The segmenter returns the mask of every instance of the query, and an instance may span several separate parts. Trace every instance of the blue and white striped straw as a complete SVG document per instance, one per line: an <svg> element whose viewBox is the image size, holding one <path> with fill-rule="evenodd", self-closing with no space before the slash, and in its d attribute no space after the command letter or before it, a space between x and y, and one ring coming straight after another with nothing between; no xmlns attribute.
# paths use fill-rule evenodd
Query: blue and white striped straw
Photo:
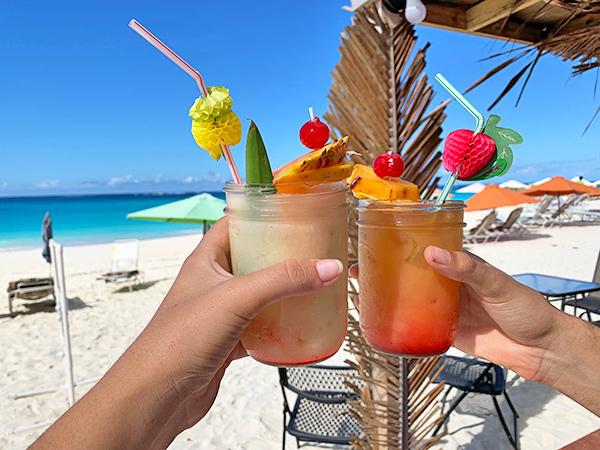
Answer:
<svg viewBox="0 0 600 450"><path fill-rule="evenodd" d="M485 125L485 119L482 113L481 113L463 96L457 91L455 87L451 85L445 77L439 72L435 77L449 93L471 113L477 120L476 127L474 134L482 133Z"/></svg>
<svg viewBox="0 0 600 450"><path fill-rule="evenodd" d="M482 132L485 125L485 119L482 113L481 113L463 96L456 90L440 72L435 77L449 93L475 117L477 122L476 127L474 131L474 135ZM445 184L443 189L437 200L436 204L440 204L444 203L458 177L460 170L460 166L456 169L456 173L453 172Z"/></svg>

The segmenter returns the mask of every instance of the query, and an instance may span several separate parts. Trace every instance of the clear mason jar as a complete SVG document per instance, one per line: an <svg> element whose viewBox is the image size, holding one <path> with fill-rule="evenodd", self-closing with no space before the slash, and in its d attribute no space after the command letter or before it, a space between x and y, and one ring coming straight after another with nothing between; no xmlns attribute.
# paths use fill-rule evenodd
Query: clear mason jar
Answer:
<svg viewBox="0 0 600 450"><path fill-rule="evenodd" d="M317 259L336 258L344 264L344 271L335 283L314 294L284 299L266 308L252 321L243 334L241 341L250 356L263 363L279 366L291 366L311 364L326 359L336 353L343 342L347 327L347 223L346 182L342 181L313 185L295 185L277 186L280 190L288 192L304 192L296 194L287 193L265 194L270 186L227 183L225 189L227 206L225 212L228 218L233 275L244 275L289 259L300 258ZM264 194L257 194L257 190L262 190Z"/></svg>
<svg viewBox="0 0 600 450"><path fill-rule="evenodd" d="M424 249L431 244L452 251L462 250L464 202L458 201L448 201L439 206L431 201L418 202L402 200L381 201L375 200L360 200L358 208L358 238L360 317L361 331L368 344L378 350L395 355L422 357L442 354L453 344L457 328L460 283L440 275L424 260Z"/></svg>

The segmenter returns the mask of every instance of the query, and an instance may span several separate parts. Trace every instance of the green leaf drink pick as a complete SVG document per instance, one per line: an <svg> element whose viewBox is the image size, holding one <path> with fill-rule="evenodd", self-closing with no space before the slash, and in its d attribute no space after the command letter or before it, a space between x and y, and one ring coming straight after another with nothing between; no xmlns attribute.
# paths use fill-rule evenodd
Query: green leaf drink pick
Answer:
<svg viewBox="0 0 600 450"><path fill-rule="evenodd" d="M246 144L246 184L255 184L272 185L273 179L272 171L265 146L263 140L256 124L251 119ZM262 193L272 193L276 192L274 187Z"/></svg>
<svg viewBox="0 0 600 450"><path fill-rule="evenodd" d="M520 134L513 130L508 128L496 127L500 120L500 116L494 115L490 115L487 121L483 133L492 138L495 143L496 148L493 156L483 169L467 180L481 180L503 175L507 173L511 166L513 161L513 152L509 145L517 145L522 143L523 139Z"/></svg>

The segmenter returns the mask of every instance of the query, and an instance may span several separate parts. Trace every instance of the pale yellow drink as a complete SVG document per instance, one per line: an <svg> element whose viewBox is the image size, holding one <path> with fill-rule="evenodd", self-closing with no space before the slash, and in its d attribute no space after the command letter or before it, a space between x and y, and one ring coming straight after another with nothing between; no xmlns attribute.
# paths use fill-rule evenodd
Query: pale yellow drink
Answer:
<svg viewBox="0 0 600 450"><path fill-rule="evenodd" d="M321 183L309 189L303 187L288 190L306 192L295 194L284 194L280 193L264 195L253 193L243 184L228 183L225 189L227 204L226 213L228 217L233 275L244 275L289 259L297 258L320 259L332 258L339 259L344 265L343 275L334 284L314 294L284 299L264 309L251 323L242 336L242 343L251 357L264 363L280 366L304 365L324 360L336 353L344 340L347 324L347 210L345 181L334 183Z"/></svg>

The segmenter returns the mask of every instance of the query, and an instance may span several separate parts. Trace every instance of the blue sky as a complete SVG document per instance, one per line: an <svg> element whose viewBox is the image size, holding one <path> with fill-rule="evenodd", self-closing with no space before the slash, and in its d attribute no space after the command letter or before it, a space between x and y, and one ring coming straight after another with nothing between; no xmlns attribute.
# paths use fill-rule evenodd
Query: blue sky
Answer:
<svg viewBox="0 0 600 450"><path fill-rule="evenodd" d="M298 139L298 130L307 119L310 105L319 116L326 110L332 70L339 59L340 32L351 22L351 13L341 9L349 0L291 2L224 0L217 2L147 1L57 1L3 0L0 4L0 57L3 62L0 74L0 196L133 192L219 190L230 176L224 161L215 162L193 142L188 111L199 92L194 81L127 26L132 17L148 28L202 74L208 85L228 86L246 135L249 117L258 124L275 168L305 152ZM600 120L582 137L583 130L600 103L593 95L596 73L570 79L571 63L547 56L541 60L518 107L514 107L517 92L511 93L492 112L503 117L500 124L518 130L526 141L515 149L515 162L510 173L498 181L514 178L530 182L556 173L570 178L579 174L594 181L600 178ZM432 78L440 71L461 91L497 63L478 61L492 54L509 48L511 44L418 26L420 46L430 42L427 71L437 92L436 104L449 96ZM510 78L516 67L467 94L470 101L483 112ZM474 119L453 100L448 109L449 116L444 125L445 134L459 128L474 128ZM243 175L244 141L232 150Z"/></svg>

